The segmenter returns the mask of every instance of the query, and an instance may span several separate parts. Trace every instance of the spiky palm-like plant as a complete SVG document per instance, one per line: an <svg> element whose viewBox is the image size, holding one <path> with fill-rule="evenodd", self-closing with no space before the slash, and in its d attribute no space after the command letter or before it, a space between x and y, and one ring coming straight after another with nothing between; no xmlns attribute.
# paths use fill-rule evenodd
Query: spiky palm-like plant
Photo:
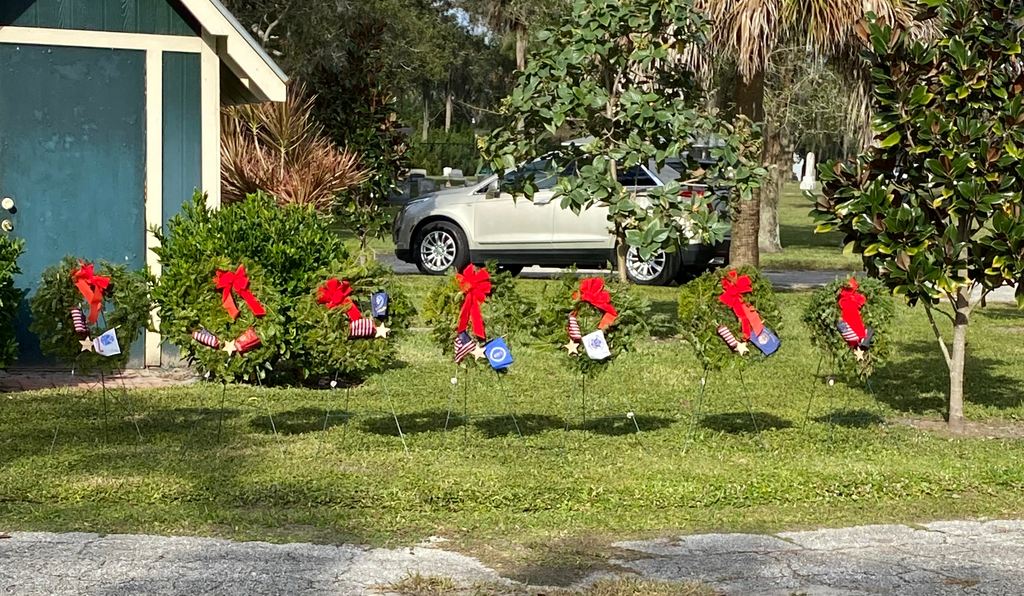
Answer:
<svg viewBox="0 0 1024 596"><path fill-rule="evenodd" d="M285 102L277 104L267 103L226 108L222 115L222 201L227 204L243 200L247 195L262 190L276 197L279 204L311 205L320 213L329 214L340 192L366 180L368 173L360 167L358 154L339 148L323 134L323 128L310 116L314 99L306 97L303 88L292 85Z"/></svg>
<svg viewBox="0 0 1024 596"><path fill-rule="evenodd" d="M707 55L735 64L736 71L734 97L737 112L758 123L765 120L765 75L773 52L784 44L803 43L811 51L837 64L855 79L861 66L856 58L862 44L856 33L857 24L869 13L874 13L883 22L905 27L912 22L914 11L911 0L697 0L697 6L708 14L713 23ZM760 225L761 193L754 193L752 200L739 202L735 208L730 256L730 264L737 265L759 265L758 233ZM778 196L769 198L777 204Z"/></svg>

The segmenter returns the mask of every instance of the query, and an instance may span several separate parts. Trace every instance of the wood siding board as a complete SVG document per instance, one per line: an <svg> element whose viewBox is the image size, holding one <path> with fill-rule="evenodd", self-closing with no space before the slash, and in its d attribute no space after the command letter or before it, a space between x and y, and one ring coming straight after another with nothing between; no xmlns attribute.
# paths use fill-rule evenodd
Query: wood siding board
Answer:
<svg viewBox="0 0 1024 596"><path fill-rule="evenodd" d="M183 36L200 36L201 26L178 0L0 0L0 26L10 25L28 27L88 30Z"/></svg>
<svg viewBox="0 0 1024 596"><path fill-rule="evenodd" d="M202 188L202 123L201 100L201 63L199 54L165 52L163 62L163 225L172 217L180 212L182 204L191 198L195 190Z"/></svg>

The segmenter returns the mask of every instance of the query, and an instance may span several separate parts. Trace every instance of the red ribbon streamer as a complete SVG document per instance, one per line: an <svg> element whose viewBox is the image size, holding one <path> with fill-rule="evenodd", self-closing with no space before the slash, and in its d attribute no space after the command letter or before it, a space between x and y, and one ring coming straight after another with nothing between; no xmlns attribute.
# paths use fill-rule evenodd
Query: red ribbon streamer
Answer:
<svg viewBox="0 0 1024 596"><path fill-rule="evenodd" d="M349 297L353 291L348 281L340 281L336 278L332 278L326 282L326 284L318 288L318 295L317 299L318 303L323 304L329 309L333 309L347 304L350 305L347 311L350 320L357 320L361 318L361 314L357 306Z"/></svg>
<svg viewBox="0 0 1024 596"><path fill-rule="evenodd" d="M250 282L245 271L244 266L240 265L238 269L234 272L217 270L215 280L218 289L223 289L222 304L232 319L236 319L240 312L233 299L232 292L237 293L250 308L255 316L260 317L265 315L266 311L249 289Z"/></svg>
<svg viewBox="0 0 1024 596"><path fill-rule="evenodd" d="M838 295L838 304L841 310L841 317L857 335L861 339L866 338L866 331L860 311L862 306L866 303L866 297L862 294L858 292L858 283L852 276L849 280L848 285L841 288Z"/></svg>
<svg viewBox="0 0 1024 596"><path fill-rule="evenodd" d="M735 270L730 270L722 280L723 292L718 299L727 306L731 307L742 325L742 332L747 340L752 336L751 330L754 336L760 335L763 329L763 323L758 313L743 300L742 294L753 292L749 276L739 276Z"/></svg>
<svg viewBox="0 0 1024 596"><path fill-rule="evenodd" d="M477 270L470 264L460 273L456 274L456 279L462 292L466 296L460 313L459 323L456 334L466 330L472 318L473 333L481 339L485 338L485 330L480 306L484 303L486 297L491 291L491 285L489 273L483 268Z"/></svg>
<svg viewBox="0 0 1024 596"><path fill-rule="evenodd" d="M599 324L599 329L603 329L612 324L617 317L617 312L610 300L610 293L604 289L604 280L600 278L588 278L581 281L579 291L573 293L573 298L590 304L605 313Z"/></svg>
<svg viewBox="0 0 1024 596"><path fill-rule="evenodd" d="M94 264L85 265L84 261L80 261L80 268L72 270L71 275L75 284L89 305L89 314L88 319L91 324L96 324L102 307L104 290L109 287L109 277L94 275Z"/></svg>

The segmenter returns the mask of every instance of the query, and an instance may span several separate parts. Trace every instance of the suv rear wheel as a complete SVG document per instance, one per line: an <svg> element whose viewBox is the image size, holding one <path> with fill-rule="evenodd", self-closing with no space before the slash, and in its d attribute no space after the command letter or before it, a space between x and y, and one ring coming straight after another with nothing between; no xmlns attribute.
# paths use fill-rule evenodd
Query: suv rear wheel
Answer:
<svg viewBox="0 0 1024 596"><path fill-rule="evenodd" d="M450 268L454 267L457 271L461 271L469 262L469 256L468 243L463 232L458 226L446 221L437 221L426 224L417 234L414 249L416 257L416 264L422 273L432 275L443 275Z"/></svg>
<svg viewBox="0 0 1024 596"><path fill-rule="evenodd" d="M669 285L675 278L680 267L678 255L659 251L654 254L646 261L641 259L637 248L631 246L626 253L626 274L628 279L637 285L656 285L660 286Z"/></svg>

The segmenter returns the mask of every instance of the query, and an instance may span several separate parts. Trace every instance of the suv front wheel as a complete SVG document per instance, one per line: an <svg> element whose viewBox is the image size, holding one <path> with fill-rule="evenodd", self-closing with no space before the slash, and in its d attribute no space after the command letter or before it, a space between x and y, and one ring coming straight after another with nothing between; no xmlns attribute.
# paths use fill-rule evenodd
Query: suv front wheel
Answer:
<svg viewBox="0 0 1024 596"><path fill-rule="evenodd" d="M413 247L417 266L422 273L430 275L443 275L450 268L454 267L457 271L461 271L469 262L469 254L468 243L463 232L458 226L446 221L437 221L426 224L417 234Z"/></svg>
<svg viewBox="0 0 1024 596"><path fill-rule="evenodd" d="M678 255L674 253L656 252L647 260L641 260L637 247L629 247L626 256L626 276L632 282L639 285L655 285L660 286L669 285L675 278L680 267Z"/></svg>

